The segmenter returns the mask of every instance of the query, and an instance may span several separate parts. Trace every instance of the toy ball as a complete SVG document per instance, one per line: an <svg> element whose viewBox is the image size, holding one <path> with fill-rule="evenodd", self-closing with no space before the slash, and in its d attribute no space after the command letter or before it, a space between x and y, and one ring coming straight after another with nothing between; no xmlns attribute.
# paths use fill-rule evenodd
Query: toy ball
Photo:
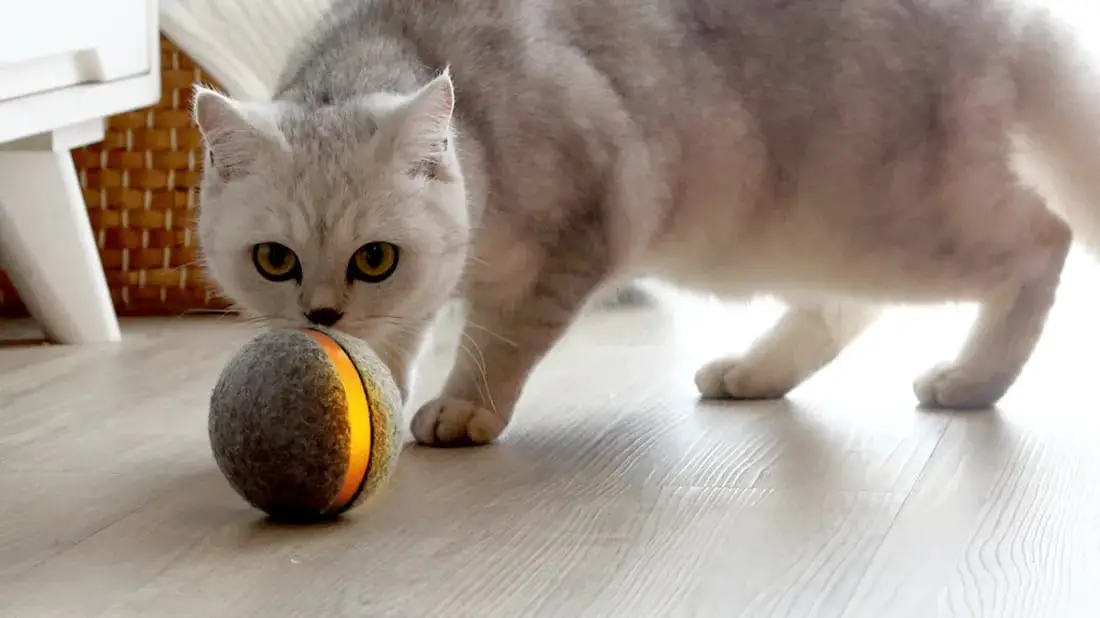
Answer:
<svg viewBox="0 0 1100 618"><path fill-rule="evenodd" d="M387 367L365 342L327 328L273 330L257 336L241 348L225 367L211 394L208 429L213 455L222 474L240 497L275 520L306 522L333 518L368 500L384 486L393 472L400 449L398 426L402 399Z"/></svg>

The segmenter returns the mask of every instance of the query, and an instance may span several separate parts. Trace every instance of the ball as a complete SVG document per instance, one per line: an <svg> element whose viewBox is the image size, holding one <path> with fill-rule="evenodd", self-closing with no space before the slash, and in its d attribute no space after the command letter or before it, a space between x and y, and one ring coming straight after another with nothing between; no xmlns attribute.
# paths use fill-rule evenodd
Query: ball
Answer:
<svg viewBox="0 0 1100 618"><path fill-rule="evenodd" d="M402 399L387 367L364 341L327 328L271 330L246 343L225 366L212 392L209 411L209 437L215 461L228 482L243 499L275 520L305 522L334 518L369 500L384 486L392 474L400 448L398 423Z"/></svg>

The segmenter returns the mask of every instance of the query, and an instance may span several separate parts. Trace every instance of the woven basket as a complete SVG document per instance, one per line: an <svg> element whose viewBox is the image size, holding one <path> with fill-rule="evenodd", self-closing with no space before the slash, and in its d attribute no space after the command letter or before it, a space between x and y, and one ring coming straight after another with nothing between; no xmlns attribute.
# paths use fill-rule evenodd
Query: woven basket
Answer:
<svg viewBox="0 0 1100 618"><path fill-rule="evenodd" d="M197 189L201 176L201 136L189 112L193 85L198 82L216 87L216 83L181 50L161 36L162 98L155 106L110 117L104 141L72 152L116 312L127 316L168 315L225 309L227 305L202 278L194 229ZM20 315L26 312L8 278L0 271L0 315Z"/></svg>

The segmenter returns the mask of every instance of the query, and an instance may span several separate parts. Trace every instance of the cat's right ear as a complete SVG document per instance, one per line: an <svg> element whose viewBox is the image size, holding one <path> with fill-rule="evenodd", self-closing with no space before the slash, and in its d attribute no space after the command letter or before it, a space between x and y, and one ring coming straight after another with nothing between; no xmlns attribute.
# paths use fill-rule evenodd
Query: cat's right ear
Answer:
<svg viewBox="0 0 1100 618"><path fill-rule="evenodd" d="M246 114L243 105L211 89L196 84L193 95L192 104L193 118L203 136L207 149L207 165L213 168L221 180L228 181L243 175L264 150L272 146L270 138Z"/></svg>

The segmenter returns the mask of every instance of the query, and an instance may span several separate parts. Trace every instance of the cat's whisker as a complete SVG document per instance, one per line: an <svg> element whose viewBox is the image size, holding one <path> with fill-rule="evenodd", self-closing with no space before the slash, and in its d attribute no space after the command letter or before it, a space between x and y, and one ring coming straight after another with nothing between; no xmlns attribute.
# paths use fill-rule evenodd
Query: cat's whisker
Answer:
<svg viewBox="0 0 1100 618"><path fill-rule="evenodd" d="M518 343L499 334L486 327L476 323L468 319L466 321L467 326L481 331L514 348L518 347Z"/></svg>
<svg viewBox="0 0 1100 618"><path fill-rule="evenodd" d="M476 357L462 344L460 339L460 345L475 362L475 365L479 371L481 380L475 380L481 399L487 402L492 410L497 410L496 405L492 395L492 389L489 383L486 359L480 346L475 339L464 332L461 336L473 346L477 353Z"/></svg>
<svg viewBox="0 0 1100 618"><path fill-rule="evenodd" d="M486 379L485 372L477 361L477 358L471 350L464 343L460 341L458 345L458 349L471 359L473 366L477 371L472 381L477 390L480 398L484 399L486 395L485 386ZM470 369L470 367L465 368Z"/></svg>
<svg viewBox="0 0 1100 618"><path fill-rule="evenodd" d="M185 310L179 314L172 317L172 321L180 321L186 319L191 319L199 317L207 318L219 321L223 320L228 317L236 317L238 313L230 309L209 309L194 308Z"/></svg>

